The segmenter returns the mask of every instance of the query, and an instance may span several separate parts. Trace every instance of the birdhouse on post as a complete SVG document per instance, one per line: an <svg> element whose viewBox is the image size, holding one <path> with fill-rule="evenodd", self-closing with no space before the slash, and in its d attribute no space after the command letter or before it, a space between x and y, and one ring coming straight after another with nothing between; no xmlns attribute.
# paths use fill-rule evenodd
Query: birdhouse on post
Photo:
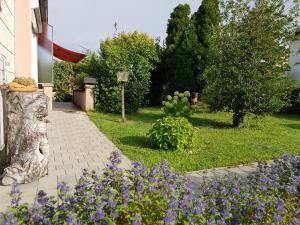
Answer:
<svg viewBox="0 0 300 225"><path fill-rule="evenodd" d="M118 72L117 75L117 79L121 84L121 91L122 107L122 121L124 122L126 121L125 114L125 85L128 80L129 74L129 73L124 71L122 72Z"/></svg>

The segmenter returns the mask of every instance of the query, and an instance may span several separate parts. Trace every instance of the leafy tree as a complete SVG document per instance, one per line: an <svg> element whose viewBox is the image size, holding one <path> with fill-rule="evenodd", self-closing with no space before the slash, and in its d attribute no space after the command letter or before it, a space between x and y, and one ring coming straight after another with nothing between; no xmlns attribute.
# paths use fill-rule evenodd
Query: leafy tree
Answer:
<svg viewBox="0 0 300 225"><path fill-rule="evenodd" d="M198 91L198 84L197 79L199 72L199 52L200 48L197 37L195 25L190 21L190 6L187 4L179 4L174 10L171 14L170 18L168 22L166 44L166 73L168 81L168 85L169 91L173 91L177 90L182 91L188 90L193 91Z"/></svg>
<svg viewBox="0 0 300 225"><path fill-rule="evenodd" d="M288 59L290 52L288 45L290 40L294 35L296 17L299 11L298 4L290 4L288 8L284 1L280 0L261 0L244 2L231 0L224 4L223 20L223 24L219 31L213 35L209 58L209 64L205 76L207 85L204 91L205 101L210 104L212 110L220 110L224 109L233 111L233 125L237 127L242 126L244 117L247 113L252 113L256 115L261 115L279 110L285 105L285 98L290 87L289 81L284 74L288 66Z"/></svg>
<svg viewBox="0 0 300 225"><path fill-rule="evenodd" d="M100 109L109 112L120 112L120 86L118 83L116 74L120 71L125 71L129 72L129 79L125 90L126 108L127 112L132 112L137 111L139 107L142 103L146 94L149 92L150 82L150 73L154 68L155 63L158 62L158 55L154 40L146 34L137 32L131 33L121 33L115 38L110 38L100 43L102 74L99 75L98 96L97 102Z"/></svg>

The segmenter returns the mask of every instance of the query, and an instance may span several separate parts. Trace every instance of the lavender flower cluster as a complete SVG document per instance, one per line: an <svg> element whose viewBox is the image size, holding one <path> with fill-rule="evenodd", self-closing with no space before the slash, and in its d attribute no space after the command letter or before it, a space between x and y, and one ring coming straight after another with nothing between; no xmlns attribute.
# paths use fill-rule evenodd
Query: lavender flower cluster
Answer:
<svg viewBox="0 0 300 225"><path fill-rule="evenodd" d="M229 176L211 179L204 179L199 185L199 189L194 194L187 179L171 170L166 161L149 169L145 168L141 162L133 161L131 170L122 170L117 166L121 163L119 153L115 152L110 157L110 163L105 170L104 174L100 176L94 171L83 170L83 173L78 183L73 191L65 182L58 185L58 194L56 198L47 196L44 191L40 191L34 204L30 205L20 204L21 197L20 191L17 186L13 186L11 193L12 201L8 211L0 214L0 224L10 225L19 224L69 224L75 225L88 224L111 225L176 225L197 224L201 225L226 224L275 224L300 225L300 159L294 156L285 155L279 160L275 160L272 165L260 164L258 172L246 178Z"/></svg>

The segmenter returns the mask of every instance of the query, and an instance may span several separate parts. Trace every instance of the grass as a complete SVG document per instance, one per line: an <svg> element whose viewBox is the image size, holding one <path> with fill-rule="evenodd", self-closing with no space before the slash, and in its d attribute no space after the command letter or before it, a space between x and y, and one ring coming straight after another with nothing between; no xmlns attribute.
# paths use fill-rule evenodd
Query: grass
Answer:
<svg viewBox="0 0 300 225"><path fill-rule="evenodd" d="M186 152L168 152L152 148L149 144L146 135L155 121L163 116L161 110L157 108L142 108L136 113L127 115L127 123L120 123L120 116L111 114L106 114L95 112L89 112L90 118L102 132L118 146L122 151L126 155L131 159L144 161L147 167L166 159L169 163L177 172L184 172L205 169L214 167L231 166L250 163L255 161L272 159L274 157L279 157L284 153L289 153L300 154L300 115L293 115L279 114L265 117L259 126L238 129L231 127L231 114L226 112L214 113L198 113L192 116L190 120L195 128L195 143L194 147Z"/></svg>

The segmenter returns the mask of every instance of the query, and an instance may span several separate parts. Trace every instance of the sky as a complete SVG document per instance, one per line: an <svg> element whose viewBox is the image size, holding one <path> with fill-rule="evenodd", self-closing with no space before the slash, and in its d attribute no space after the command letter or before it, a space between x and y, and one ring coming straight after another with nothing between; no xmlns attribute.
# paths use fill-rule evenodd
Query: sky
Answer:
<svg viewBox="0 0 300 225"><path fill-rule="evenodd" d="M116 21L118 25L118 32L124 31L127 32L138 31L147 33L154 38L159 37L163 40L166 36L166 30L168 21L170 14L177 5L181 3L189 3L192 12L196 11L201 3L201 0L105 0L49 0L49 23L54 27L53 38L56 43L71 50L83 52L85 48L95 51L99 49L100 41L113 36L115 33L114 25Z"/></svg>

